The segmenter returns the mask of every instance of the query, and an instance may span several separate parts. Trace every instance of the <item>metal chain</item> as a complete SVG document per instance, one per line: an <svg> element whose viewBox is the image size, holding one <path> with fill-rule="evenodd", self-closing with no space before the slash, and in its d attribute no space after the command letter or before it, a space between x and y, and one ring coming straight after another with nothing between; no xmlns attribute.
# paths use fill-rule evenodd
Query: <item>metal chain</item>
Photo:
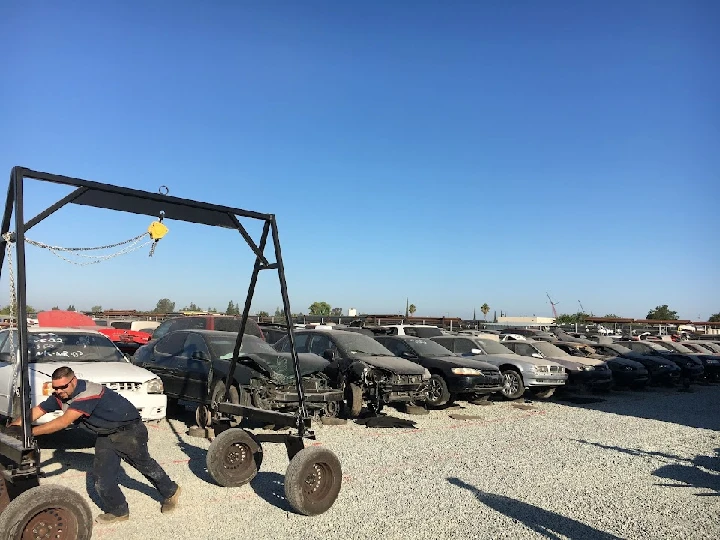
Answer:
<svg viewBox="0 0 720 540"><path fill-rule="evenodd" d="M16 288L12 255L12 246L14 242L12 240L12 233L8 232L3 235L6 245L6 258L8 262L8 274L10 290L10 325L8 329L8 338L10 346L11 356L14 360L12 384L14 389L18 377L19 363L17 360L17 351L14 339L13 325L17 326L16 314L16 305L17 301Z"/></svg>
<svg viewBox="0 0 720 540"><path fill-rule="evenodd" d="M89 248L67 248L59 246L53 246L26 238L25 241L30 244L40 248L47 249L53 254L59 258L71 264L79 266L86 266L99 263L138 250L155 242L151 239L145 243L139 244L139 241L149 233L144 233L131 239L118 243L105 246ZM86 255L79 253L73 253L74 256L93 259L87 262L79 262L63 256L60 252L71 252L105 249L115 247L126 244L130 245L114 253L103 255Z"/></svg>

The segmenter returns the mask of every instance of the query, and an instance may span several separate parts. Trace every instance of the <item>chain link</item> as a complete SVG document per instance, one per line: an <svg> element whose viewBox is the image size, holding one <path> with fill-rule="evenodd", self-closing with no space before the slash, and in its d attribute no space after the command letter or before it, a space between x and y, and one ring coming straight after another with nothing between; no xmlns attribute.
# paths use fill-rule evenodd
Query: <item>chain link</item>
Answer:
<svg viewBox="0 0 720 540"><path fill-rule="evenodd" d="M135 237L125 241L98 247L84 248L68 248L60 246L54 246L26 238L27 243L43 249L46 249L59 258L71 264L78 266L86 266L106 261L111 259L140 249L154 243L152 239L140 245L140 241L149 233L144 233ZM98 250L121 246L126 245L128 246L114 253L103 255L87 255L77 252L84 251ZM72 253L74 256L92 260L85 262L80 262L68 258L62 255L61 252Z"/></svg>
<svg viewBox="0 0 720 540"><path fill-rule="evenodd" d="M14 274L14 269L12 255L12 246L14 243L12 240L12 233L8 232L3 235L6 245L6 258L8 262L8 274L10 290L10 325L8 329L8 337L10 345L11 357L15 359L13 367L12 388L10 389L15 389L18 375L19 365L17 357L17 349L15 345L13 326L17 327L16 306L17 302L16 293L16 286ZM14 410L13 415L17 412Z"/></svg>

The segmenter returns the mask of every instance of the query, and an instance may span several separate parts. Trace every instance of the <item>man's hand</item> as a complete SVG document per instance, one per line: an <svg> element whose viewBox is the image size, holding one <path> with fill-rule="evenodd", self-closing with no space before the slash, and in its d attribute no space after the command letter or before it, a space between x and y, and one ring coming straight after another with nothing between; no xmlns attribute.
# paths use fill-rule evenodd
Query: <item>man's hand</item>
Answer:
<svg viewBox="0 0 720 540"><path fill-rule="evenodd" d="M56 432L66 428L83 416L83 413L77 410L72 409L68 409L63 415L49 422L32 428L32 432L33 436L43 435Z"/></svg>

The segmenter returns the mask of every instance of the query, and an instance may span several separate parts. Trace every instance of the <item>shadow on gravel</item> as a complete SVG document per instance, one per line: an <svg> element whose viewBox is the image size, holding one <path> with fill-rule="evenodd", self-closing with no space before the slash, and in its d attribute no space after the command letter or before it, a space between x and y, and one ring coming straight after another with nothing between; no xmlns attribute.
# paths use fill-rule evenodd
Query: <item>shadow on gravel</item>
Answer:
<svg viewBox="0 0 720 540"><path fill-rule="evenodd" d="M642 391L616 392L606 395L607 399L602 402L594 403L576 403L567 405L620 415L672 423L689 427L720 431L720 416L717 412L716 404L720 397L720 387L699 385L692 384L689 392L683 392L676 388L652 387ZM564 404L559 396L557 401Z"/></svg>
<svg viewBox="0 0 720 540"><path fill-rule="evenodd" d="M171 421L166 421L167 425L177 439L178 448L188 457L188 465L189 469L196 477L205 482L214 485L216 484L207 470L206 463L207 450L193 445L184 440Z"/></svg>
<svg viewBox="0 0 720 540"><path fill-rule="evenodd" d="M285 498L284 485L284 476L275 472L264 472L260 471L250 483L251 486L257 495L270 504L286 512L295 512Z"/></svg>
<svg viewBox="0 0 720 540"><path fill-rule="evenodd" d="M451 477L446 479L451 484L469 491L482 503L498 512L518 521L533 530L548 538L557 539L561 536L573 539L594 540L622 540L618 537L594 528L576 520L561 515L508 497L484 492L473 486L455 477Z"/></svg>
<svg viewBox="0 0 720 540"><path fill-rule="evenodd" d="M574 440L577 442L634 456L648 456L675 462L664 465L655 470L652 474L657 477L683 483L679 484L656 484L663 487L684 488L697 488L715 491L713 493L696 493L697 496L720 496L720 448L715 449L715 456L699 455L691 459L661 452L647 451L636 449L629 449L581 440Z"/></svg>

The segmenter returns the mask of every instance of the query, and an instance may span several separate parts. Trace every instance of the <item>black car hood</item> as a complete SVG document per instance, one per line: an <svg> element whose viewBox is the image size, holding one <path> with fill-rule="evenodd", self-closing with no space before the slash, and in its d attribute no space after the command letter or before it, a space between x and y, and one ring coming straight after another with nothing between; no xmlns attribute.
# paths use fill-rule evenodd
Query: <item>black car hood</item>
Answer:
<svg viewBox="0 0 720 540"><path fill-rule="evenodd" d="M465 357L453 355L444 355L440 356L430 356L424 357L443 362L454 367L464 367L482 370L490 370L499 372L499 368L496 366L484 361L475 359L471 357Z"/></svg>
<svg viewBox="0 0 720 540"><path fill-rule="evenodd" d="M253 368L274 380L284 383L294 379L294 370L292 357L291 353L283 353L277 352L271 357L267 355L262 355L250 352L241 352L237 363ZM329 362L323 358L313 353L298 353L299 366L301 376L305 376L322 372L327 366ZM222 362L230 363L230 359L223 359Z"/></svg>
<svg viewBox="0 0 720 540"><path fill-rule="evenodd" d="M633 368L637 370L646 370L643 364L635 360L630 359L621 357L616 357L606 358L605 360L609 365L622 366L628 366Z"/></svg>

